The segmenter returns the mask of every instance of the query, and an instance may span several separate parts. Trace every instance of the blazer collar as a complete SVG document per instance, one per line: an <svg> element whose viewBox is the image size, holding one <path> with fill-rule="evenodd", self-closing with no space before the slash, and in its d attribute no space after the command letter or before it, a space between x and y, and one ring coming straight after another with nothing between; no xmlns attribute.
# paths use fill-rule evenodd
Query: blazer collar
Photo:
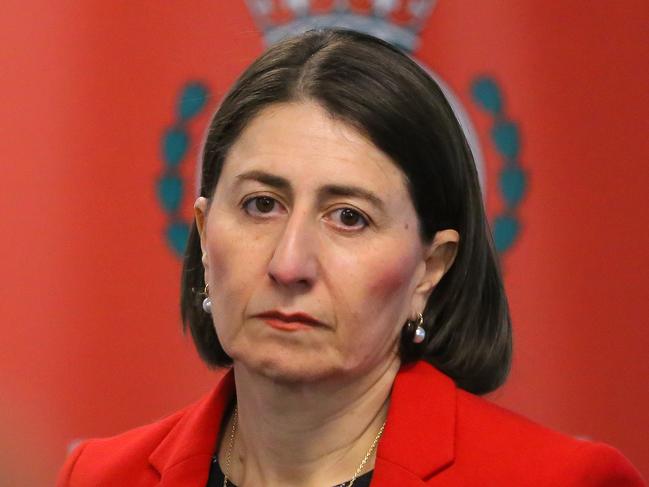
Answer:
<svg viewBox="0 0 649 487"><path fill-rule="evenodd" d="M188 407L177 423L172 428L149 457L149 462L161 474L161 486L181 485L186 486L192 485L201 486L206 485L209 472L210 459L214 454L223 416L234 393L234 373L230 369L221 379L214 390L208 395L193 405Z"/></svg>
<svg viewBox="0 0 649 487"><path fill-rule="evenodd" d="M373 480L382 485L379 481L384 473L388 470L387 465L407 470L416 477L425 480L450 465L454 459L455 443L456 387L451 379L426 362L420 361L402 367L395 380L392 391L385 431L377 450L377 460Z"/></svg>
<svg viewBox="0 0 649 487"><path fill-rule="evenodd" d="M397 474L403 480L405 474L413 479L412 485L417 485L417 479L427 479L452 463L454 458L455 413L456 389L453 381L424 361L401 367L393 386L385 431L377 451L377 459L372 485L394 485L387 481ZM182 485L205 485L209 471L210 459L214 453L222 419L234 392L234 374L230 369L209 395L194 405L190 406L149 457L150 464L161 474L161 486Z"/></svg>

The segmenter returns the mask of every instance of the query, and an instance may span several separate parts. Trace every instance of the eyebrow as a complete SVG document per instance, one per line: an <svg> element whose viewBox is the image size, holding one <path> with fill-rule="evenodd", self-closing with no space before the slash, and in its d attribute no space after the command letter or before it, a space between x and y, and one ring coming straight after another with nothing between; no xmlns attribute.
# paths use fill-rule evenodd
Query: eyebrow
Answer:
<svg viewBox="0 0 649 487"><path fill-rule="evenodd" d="M331 196L339 196L354 197L366 200L381 211L385 212L385 203L373 192L357 186L350 185L326 184L318 189L318 199L325 199ZM237 185L244 181L256 181L280 190L288 192L292 197L293 191L292 186L289 180L283 177L262 171L258 170L253 170L242 173L236 176Z"/></svg>

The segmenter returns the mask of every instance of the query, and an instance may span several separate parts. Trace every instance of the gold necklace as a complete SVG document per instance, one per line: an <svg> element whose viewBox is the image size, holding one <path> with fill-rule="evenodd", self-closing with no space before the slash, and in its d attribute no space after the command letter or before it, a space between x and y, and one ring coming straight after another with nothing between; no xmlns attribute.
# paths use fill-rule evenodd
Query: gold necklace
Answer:
<svg viewBox="0 0 649 487"><path fill-rule="evenodd" d="M231 458L238 421L238 409L235 405L233 416L233 421L229 440L228 449L226 453L226 463L225 467L223 487L228 487L228 477L230 473ZM384 421L366 454L357 469L352 478L345 487L352 487L357 478L362 471L377 445L384 431L386 425L386 421Z"/></svg>

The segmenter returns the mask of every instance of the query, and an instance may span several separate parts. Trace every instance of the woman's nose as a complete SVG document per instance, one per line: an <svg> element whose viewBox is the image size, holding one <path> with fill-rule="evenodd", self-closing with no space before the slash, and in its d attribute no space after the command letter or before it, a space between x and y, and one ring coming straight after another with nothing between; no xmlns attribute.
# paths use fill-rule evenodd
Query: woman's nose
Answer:
<svg viewBox="0 0 649 487"><path fill-rule="evenodd" d="M311 224L306 215L299 215L294 212L287 221L286 225L278 238L274 252L268 267L268 274L273 281L284 286L293 286L310 287L316 279L318 268L318 264L316 243L317 238L315 225Z"/></svg>

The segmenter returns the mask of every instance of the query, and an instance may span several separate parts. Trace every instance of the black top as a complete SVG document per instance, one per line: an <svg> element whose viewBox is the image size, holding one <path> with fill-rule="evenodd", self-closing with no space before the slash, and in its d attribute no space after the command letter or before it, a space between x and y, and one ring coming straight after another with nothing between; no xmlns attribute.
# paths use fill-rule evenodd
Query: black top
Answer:
<svg viewBox="0 0 649 487"><path fill-rule="evenodd" d="M207 485L206 487L223 487L224 475L220 467L216 454L212 459ZM361 476L356 478L353 485L355 487L369 487L373 471L370 471ZM333 487L344 487L348 485L350 481L348 481ZM237 487L232 482L228 480L228 486Z"/></svg>

